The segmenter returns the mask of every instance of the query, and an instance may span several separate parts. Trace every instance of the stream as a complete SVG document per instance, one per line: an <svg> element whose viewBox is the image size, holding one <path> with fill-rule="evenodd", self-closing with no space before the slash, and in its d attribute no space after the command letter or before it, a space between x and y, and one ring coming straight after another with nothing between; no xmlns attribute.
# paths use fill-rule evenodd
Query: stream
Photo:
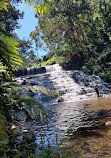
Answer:
<svg viewBox="0 0 111 158"><path fill-rule="evenodd" d="M101 106L104 99L106 104L107 97L111 97L110 93L111 91L111 86L104 82L100 77L93 75L89 75L81 71L75 70L63 70L63 68L57 64L48 66L41 68L38 72L35 68L30 70L31 69L20 71L17 78L13 79L23 85L30 86L28 85L35 86L41 86L51 90L52 91L56 91L59 95L56 99L47 94L42 91L37 90L37 93L31 92L24 90L22 94L31 94L33 98L39 100L39 102L43 104L46 110L48 117L48 123L44 124L40 126L35 120L26 124L24 121L26 119L22 119L22 127L18 127L23 131L31 130L35 132L36 137L36 142L39 148L46 147L49 145L55 148L56 146L58 149L58 144L62 145L61 142L74 136L75 133L80 132L94 130L101 126L100 118L101 118L98 112L102 109L97 109L87 110L90 104L90 107L94 106L98 108L99 102ZM98 100L93 87L97 84L100 88L100 97ZM111 101L110 99L108 105L111 105Z"/></svg>

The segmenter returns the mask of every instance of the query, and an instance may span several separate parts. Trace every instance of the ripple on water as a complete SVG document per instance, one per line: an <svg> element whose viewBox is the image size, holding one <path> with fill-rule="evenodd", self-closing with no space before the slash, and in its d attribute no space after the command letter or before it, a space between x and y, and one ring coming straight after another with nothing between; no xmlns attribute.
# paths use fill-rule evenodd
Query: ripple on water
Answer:
<svg viewBox="0 0 111 158"><path fill-rule="evenodd" d="M109 101L106 99L99 99L99 102L98 101L98 99L79 102L61 103L49 106L48 105L47 112L50 119L49 124L42 127L42 131L37 134L37 136L36 143L41 147L44 143L44 146L48 146L48 144L49 144L54 147L61 142L61 140L65 139L66 138L68 139L71 135L72 137L75 131L79 131L95 129L98 127L100 122L99 122L97 114L97 111L92 109L92 106L94 109L94 106L98 110L97 106L99 106L103 107L103 102L109 104L111 100L109 97ZM100 105L101 102L102 104ZM97 104L93 104L95 103ZM99 103L98 105L97 103Z"/></svg>

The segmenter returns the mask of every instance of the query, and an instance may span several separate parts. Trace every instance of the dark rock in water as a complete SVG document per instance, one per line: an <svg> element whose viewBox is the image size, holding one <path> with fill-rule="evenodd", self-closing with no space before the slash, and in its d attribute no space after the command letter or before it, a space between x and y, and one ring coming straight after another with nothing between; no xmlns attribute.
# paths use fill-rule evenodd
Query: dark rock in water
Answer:
<svg viewBox="0 0 111 158"><path fill-rule="evenodd" d="M108 121L104 124L107 126L111 126L111 121Z"/></svg>
<svg viewBox="0 0 111 158"><path fill-rule="evenodd" d="M34 73L34 68L30 68L30 75L33 75Z"/></svg>
<svg viewBox="0 0 111 158"><path fill-rule="evenodd" d="M97 115L100 117L111 117L111 115L110 111L106 110L102 110L98 111Z"/></svg>
<svg viewBox="0 0 111 158"><path fill-rule="evenodd" d="M79 132L91 130L95 130L101 125L98 123L99 124L95 123L94 124L86 125L82 127L79 127L77 130L78 132L81 131Z"/></svg>
<svg viewBox="0 0 111 158"><path fill-rule="evenodd" d="M25 76L24 69L21 69L20 72L20 76Z"/></svg>
<svg viewBox="0 0 111 158"><path fill-rule="evenodd" d="M81 75L80 74L77 70L77 72L73 72L75 73L71 76L77 84L78 82L79 84L79 80L80 76L79 78L77 77Z"/></svg>
<svg viewBox="0 0 111 158"><path fill-rule="evenodd" d="M38 85L38 82L32 81L29 83L29 85L34 86L34 85Z"/></svg>
<svg viewBox="0 0 111 158"><path fill-rule="evenodd" d="M37 94L34 92L33 93L31 89L29 89L28 95L31 95L29 96L33 97Z"/></svg>
<svg viewBox="0 0 111 158"><path fill-rule="evenodd" d="M27 75L27 69L25 68L21 70L21 75L23 76Z"/></svg>
<svg viewBox="0 0 111 158"><path fill-rule="evenodd" d="M22 83L20 84L24 85L28 84L27 83L26 79L25 81L24 79Z"/></svg>
<svg viewBox="0 0 111 158"><path fill-rule="evenodd" d="M104 114L103 110L99 110L101 111L98 111L97 115L99 116L103 116Z"/></svg>
<svg viewBox="0 0 111 158"><path fill-rule="evenodd" d="M79 93L79 95L82 95L87 94L87 91L84 89L82 89Z"/></svg>
<svg viewBox="0 0 111 158"><path fill-rule="evenodd" d="M90 86L90 83L86 82L85 81L84 86Z"/></svg>
<svg viewBox="0 0 111 158"><path fill-rule="evenodd" d="M22 70L19 69L18 72L17 76L22 76Z"/></svg>
<svg viewBox="0 0 111 158"><path fill-rule="evenodd" d="M62 97L58 99L58 103L61 102L65 101L64 100Z"/></svg>
<svg viewBox="0 0 111 158"><path fill-rule="evenodd" d="M25 78L27 79L33 79L33 76L29 76L27 77Z"/></svg>
<svg viewBox="0 0 111 158"><path fill-rule="evenodd" d="M61 95L66 94L66 92L64 91L59 91L60 96Z"/></svg>

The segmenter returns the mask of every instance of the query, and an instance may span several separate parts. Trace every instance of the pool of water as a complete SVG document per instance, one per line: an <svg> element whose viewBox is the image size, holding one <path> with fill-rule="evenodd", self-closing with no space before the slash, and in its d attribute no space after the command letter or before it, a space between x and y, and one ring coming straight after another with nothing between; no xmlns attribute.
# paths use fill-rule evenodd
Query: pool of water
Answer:
<svg viewBox="0 0 111 158"><path fill-rule="evenodd" d="M49 118L48 119L48 123L42 126L41 129L42 129L36 136L36 142L38 147L37 152L40 152L39 148L40 149L47 148L50 146L58 150L58 147L62 146L62 143L67 141L74 136L74 133L80 132L84 133L85 136L90 133L91 134L94 132L90 132L97 129L99 128L101 122L100 121L101 117L98 117L98 111L102 109L102 110L106 110L111 109L111 98L98 98L100 99L82 101L78 102L61 103L48 106L46 108L47 113Z"/></svg>

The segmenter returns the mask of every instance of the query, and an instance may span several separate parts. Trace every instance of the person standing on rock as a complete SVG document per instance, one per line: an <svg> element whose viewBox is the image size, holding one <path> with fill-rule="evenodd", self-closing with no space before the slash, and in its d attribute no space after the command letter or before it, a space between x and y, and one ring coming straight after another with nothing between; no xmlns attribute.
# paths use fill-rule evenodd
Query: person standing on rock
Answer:
<svg viewBox="0 0 111 158"><path fill-rule="evenodd" d="M99 98L100 97L99 92L99 86L97 84L94 88L95 92L96 90L97 98Z"/></svg>

